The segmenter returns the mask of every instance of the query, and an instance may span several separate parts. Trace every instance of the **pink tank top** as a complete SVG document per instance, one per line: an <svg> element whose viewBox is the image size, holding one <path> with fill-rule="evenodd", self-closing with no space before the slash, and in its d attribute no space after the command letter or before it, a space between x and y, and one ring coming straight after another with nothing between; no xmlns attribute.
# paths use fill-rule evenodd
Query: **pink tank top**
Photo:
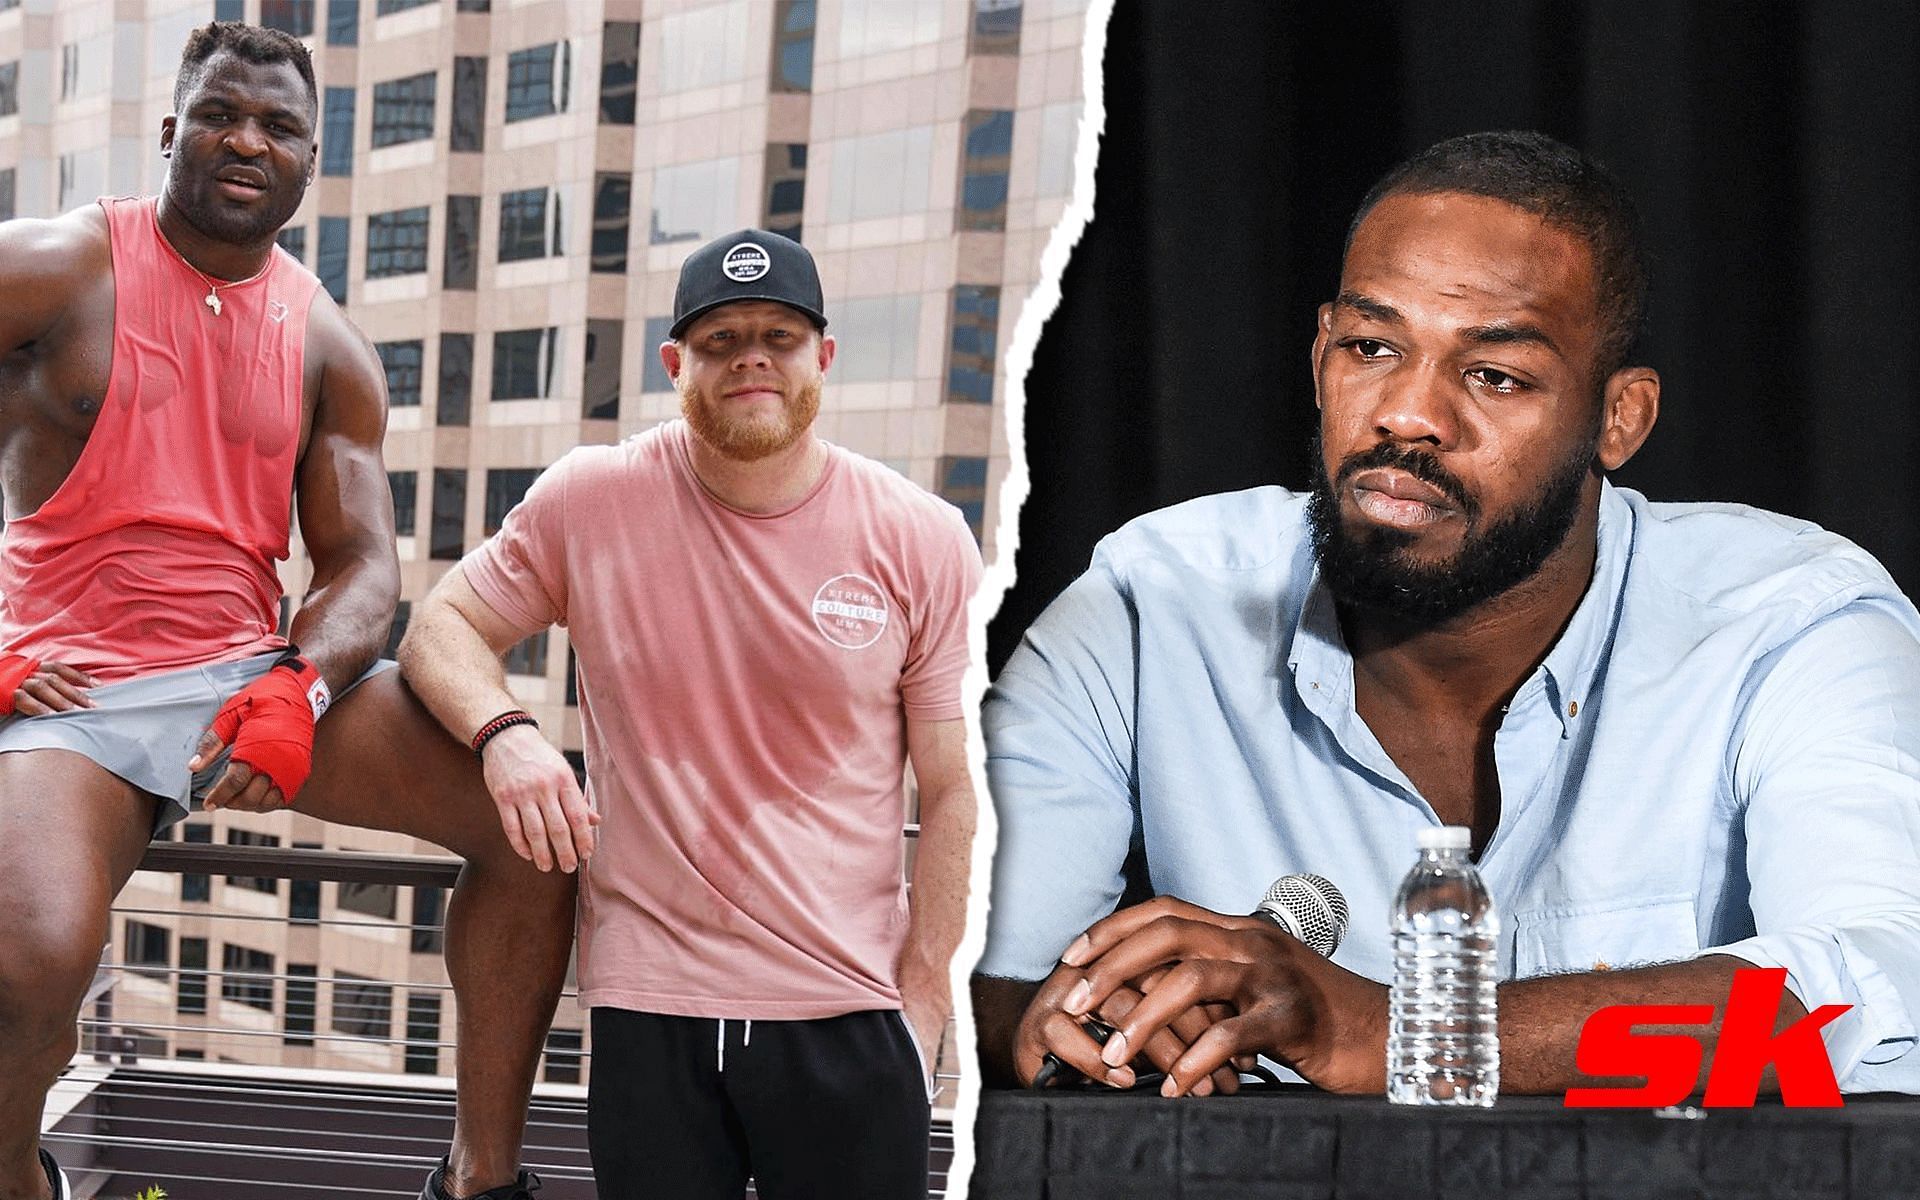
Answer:
<svg viewBox="0 0 1920 1200"><path fill-rule="evenodd" d="M260 276L218 290L219 314L204 302L210 285L162 238L152 199L102 199L109 227L115 284L115 316L110 379L103 407L71 474L35 513L8 521L0 538L0 649L71 664L106 681L246 657L285 645L276 632L280 586L274 562L287 556L302 407L304 332L318 279L277 246Z"/></svg>

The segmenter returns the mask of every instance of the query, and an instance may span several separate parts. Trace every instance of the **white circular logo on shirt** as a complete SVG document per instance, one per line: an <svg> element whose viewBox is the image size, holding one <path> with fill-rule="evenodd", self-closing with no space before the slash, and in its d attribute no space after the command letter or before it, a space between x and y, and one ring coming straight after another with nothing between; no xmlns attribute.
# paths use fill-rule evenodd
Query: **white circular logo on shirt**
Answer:
<svg viewBox="0 0 1920 1200"><path fill-rule="evenodd" d="M850 573L835 576L820 586L812 602L812 616L817 627L828 640L848 650L863 649L877 641L886 628L889 616L885 595L879 585L862 575Z"/></svg>
<svg viewBox="0 0 1920 1200"><path fill-rule="evenodd" d="M771 270L771 260L767 251L758 244L746 242L735 245L726 252L722 259L721 270L726 277L736 282L743 283L754 281L766 275Z"/></svg>

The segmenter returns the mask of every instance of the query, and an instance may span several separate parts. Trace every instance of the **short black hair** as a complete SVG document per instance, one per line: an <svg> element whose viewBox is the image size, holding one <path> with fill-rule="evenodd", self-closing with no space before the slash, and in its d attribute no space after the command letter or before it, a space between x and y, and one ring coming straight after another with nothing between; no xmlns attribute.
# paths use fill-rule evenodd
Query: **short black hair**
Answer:
<svg viewBox="0 0 1920 1200"><path fill-rule="evenodd" d="M267 65L285 62L293 65L303 81L318 118L318 95L310 50L299 40L282 31L236 22L215 21L192 31L184 48L173 94L173 103L176 113L183 107L189 94L205 73L206 64L216 52L224 50L249 63Z"/></svg>
<svg viewBox="0 0 1920 1200"><path fill-rule="evenodd" d="M1549 224L1576 234L1587 243L1595 266L1598 306L1605 326L1596 355L1600 379L1627 365L1637 350L1646 318L1651 273L1634 204L1619 180L1598 161L1542 133L1530 131L1476 132L1441 141L1391 169L1365 196L1350 226L1345 244L1349 250L1360 223L1380 201L1390 196L1457 192L1497 199L1534 214Z"/></svg>

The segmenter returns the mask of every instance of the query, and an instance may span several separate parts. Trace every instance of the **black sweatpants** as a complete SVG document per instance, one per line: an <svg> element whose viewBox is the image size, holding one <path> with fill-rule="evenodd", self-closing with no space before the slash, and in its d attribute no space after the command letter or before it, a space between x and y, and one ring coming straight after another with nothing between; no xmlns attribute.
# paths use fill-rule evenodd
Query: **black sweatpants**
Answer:
<svg viewBox="0 0 1920 1200"><path fill-rule="evenodd" d="M750 1175L762 1200L925 1200L927 1189L930 1106L918 1049L899 1011L865 1011L812 1021L726 1020L659 1015L596 1006L591 1012L593 1060L589 1096L589 1142L600 1200L740 1200Z"/></svg>

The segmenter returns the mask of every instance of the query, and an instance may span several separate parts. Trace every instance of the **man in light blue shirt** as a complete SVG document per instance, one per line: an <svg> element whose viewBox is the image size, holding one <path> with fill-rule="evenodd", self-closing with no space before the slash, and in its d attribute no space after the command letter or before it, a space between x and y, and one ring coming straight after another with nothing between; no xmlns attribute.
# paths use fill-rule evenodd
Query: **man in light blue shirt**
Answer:
<svg viewBox="0 0 1920 1200"><path fill-rule="evenodd" d="M1093 1078L1126 1086L1148 1063L1171 1072L1166 1094L1232 1088L1231 1063L1259 1053L1334 1091L1383 1091L1389 905L1422 826L1465 824L1502 917L1502 1075L1507 1091L1557 1092L1579 1083L1573 1047L1585 1016L1606 1004L1724 1004L1736 968L1786 967L1783 1024L1827 1002L1853 1006L1821 1031L1843 1089L1920 1091L1915 1019L1920 1010L1920 616L1868 554L1812 525L1734 505L1656 505L1603 479L1640 448L1658 414L1659 378L1629 359L1645 305L1645 274L1629 201L1593 162L1537 134L1490 134L1442 142L1389 174L1366 199L1351 231L1338 298L1323 308L1312 354L1322 418L1319 485L1310 495L1269 488L1198 500L1138 519L1103 541L1090 568L1036 622L998 680L986 711L989 777L1000 824L986 952L976 971L975 1014L990 1078L1030 1080L1048 1052ZM1329 964L1248 913L1275 877L1304 870L1330 876L1352 905L1352 930ZM1160 900L1102 921L1122 895L1128 852L1139 851ZM1103 1049L1081 1027L1091 1013L1119 1028Z"/></svg>

